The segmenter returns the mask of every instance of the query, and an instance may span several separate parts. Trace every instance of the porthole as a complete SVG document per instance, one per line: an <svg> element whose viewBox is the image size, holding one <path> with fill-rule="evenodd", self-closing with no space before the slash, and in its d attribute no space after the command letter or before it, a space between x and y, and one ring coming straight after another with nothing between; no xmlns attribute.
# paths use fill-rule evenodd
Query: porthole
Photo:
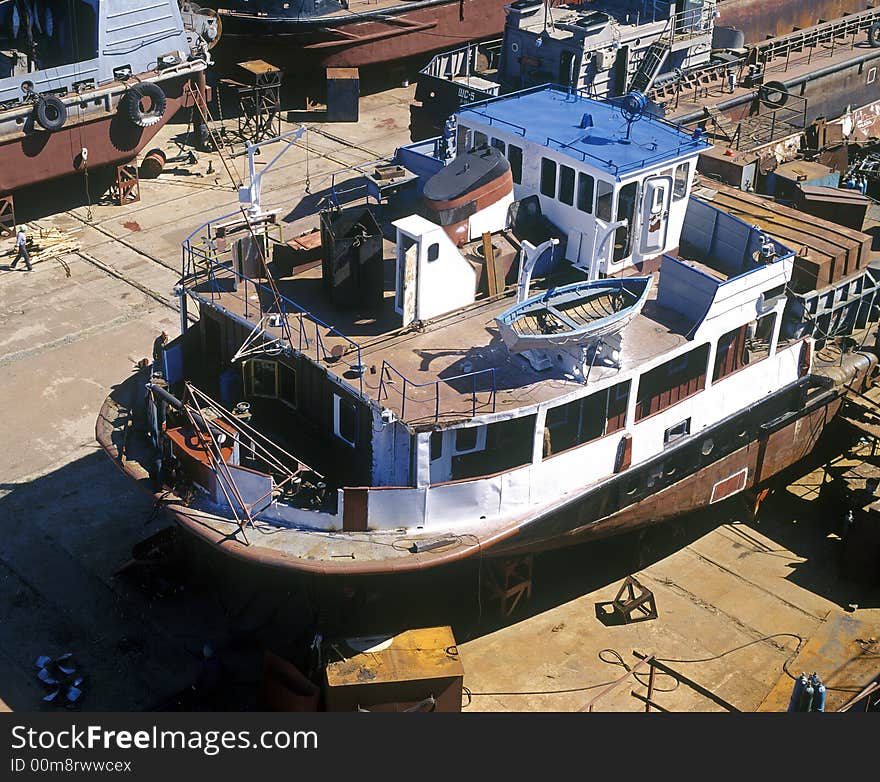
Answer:
<svg viewBox="0 0 880 782"><path fill-rule="evenodd" d="M701 446L701 453L705 456L709 456L712 452L714 448L714 442L712 438L708 438L704 440Z"/></svg>

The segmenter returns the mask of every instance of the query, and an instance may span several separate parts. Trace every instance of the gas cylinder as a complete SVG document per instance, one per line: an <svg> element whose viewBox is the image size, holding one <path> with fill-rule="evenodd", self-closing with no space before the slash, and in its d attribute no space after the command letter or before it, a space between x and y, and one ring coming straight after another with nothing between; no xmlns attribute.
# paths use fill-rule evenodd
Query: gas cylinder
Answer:
<svg viewBox="0 0 880 782"><path fill-rule="evenodd" d="M803 689L807 684L808 681L805 673L803 673L795 679L789 705L787 711L790 712L798 711L798 705L800 701Z"/></svg>
<svg viewBox="0 0 880 782"><path fill-rule="evenodd" d="M802 689L797 709L800 712L809 712L811 709L815 691L814 685L808 681Z"/></svg>
<svg viewBox="0 0 880 782"><path fill-rule="evenodd" d="M826 694L826 687L821 681L816 673L813 673L809 679L810 684L814 687L814 694L810 710L814 712L824 712L825 708Z"/></svg>

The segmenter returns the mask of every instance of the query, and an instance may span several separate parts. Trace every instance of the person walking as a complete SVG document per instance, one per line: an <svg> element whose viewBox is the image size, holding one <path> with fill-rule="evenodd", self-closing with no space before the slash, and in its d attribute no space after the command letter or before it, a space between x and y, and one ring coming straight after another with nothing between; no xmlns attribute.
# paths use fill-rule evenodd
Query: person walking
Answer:
<svg viewBox="0 0 880 782"><path fill-rule="evenodd" d="M10 268L14 269L19 260L23 259L28 271L33 271L27 246L27 237L26 230L24 225L20 225L16 234L15 245L17 252L15 259L11 264Z"/></svg>

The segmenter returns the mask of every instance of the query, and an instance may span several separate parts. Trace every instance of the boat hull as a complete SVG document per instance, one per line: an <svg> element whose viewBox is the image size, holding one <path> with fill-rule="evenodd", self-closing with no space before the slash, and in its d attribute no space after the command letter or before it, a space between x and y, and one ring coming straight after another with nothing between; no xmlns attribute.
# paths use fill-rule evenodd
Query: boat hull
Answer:
<svg viewBox="0 0 880 782"><path fill-rule="evenodd" d="M164 489L155 494L172 520L187 534L236 559L268 568L328 575L375 575L426 569L474 557L507 556L554 549L635 530L710 506L746 490L755 489L808 455L838 411L846 387L862 390L877 364L877 357L869 353L853 354L845 377L836 382L812 383L809 377L768 397L764 401L725 420L650 461L639 464L541 512L519 520L485 536L444 551L402 559L375 559L302 557L283 550L253 545L218 531L205 521L204 515L188 507ZM153 491L145 465L121 457L125 413L108 397L97 423L96 438L115 464L143 487ZM702 453L707 439L715 443L709 455ZM138 388L136 375L125 384Z"/></svg>
<svg viewBox="0 0 880 782"><path fill-rule="evenodd" d="M78 99L74 96L68 110L68 120L60 130L52 132L28 126L33 124L26 120L27 131L18 130L10 133L0 133L0 194L10 193L24 187L101 167L125 163L133 159L180 109L192 105L198 77L196 73L187 73L156 81L166 94L166 108L161 120L145 128L137 127L128 118L118 103L128 88L123 84L99 90L103 107L89 112L77 110ZM82 156L83 148L88 150L85 165ZM82 103L90 102L84 94Z"/></svg>
<svg viewBox="0 0 880 782"><path fill-rule="evenodd" d="M504 3L493 0L434 0L434 2L410 3L382 10L382 19L376 14L363 14L356 18L351 16L298 19L271 18L221 12L223 23L223 44L212 53L220 66L227 67L248 59L262 59L289 71L314 71L329 67L368 67L411 58L462 45L465 41L499 36L504 26Z"/></svg>

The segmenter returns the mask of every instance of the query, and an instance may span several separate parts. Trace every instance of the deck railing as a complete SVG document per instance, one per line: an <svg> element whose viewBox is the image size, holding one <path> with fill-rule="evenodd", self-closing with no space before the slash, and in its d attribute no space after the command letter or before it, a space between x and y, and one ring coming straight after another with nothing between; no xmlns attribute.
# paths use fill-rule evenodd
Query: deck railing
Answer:
<svg viewBox="0 0 880 782"><path fill-rule="evenodd" d="M273 287L253 279L234 269L231 246L219 251L216 241L216 224L241 215L235 212L204 224L182 242L182 286L188 293L219 304L224 297L240 302L243 317L256 326L263 322L263 332L318 363L337 363L347 368L342 377L355 386L364 399L370 398L364 391L362 348L358 343ZM430 419L437 421L443 415L462 414L462 410L441 405L441 386L471 381L469 402L470 414L495 411L496 401L495 368L489 368L418 384L405 376L388 362L383 360L381 378L376 401L380 404L390 396L391 376L399 378L401 385L399 417L406 422L407 401L411 412L416 404L422 409L426 402L431 405ZM428 399L420 399L409 393L412 389L432 389ZM327 340L336 341L337 349L327 351ZM277 325L271 324L271 315L277 316ZM488 395L485 401L479 400L482 394ZM492 382L481 383L483 377ZM417 420L425 420L425 416L419 415Z"/></svg>
<svg viewBox="0 0 880 782"><path fill-rule="evenodd" d="M406 421L406 405L409 400L411 411L413 404L423 406L427 404L433 406L432 419L436 422L441 417L441 384L454 388L453 383L471 380L470 403L470 416L476 416L479 400L478 395L484 393L488 395L485 402L479 404L481 412L495 412L497 391L495 371L494 367L421 383L416 383L408 379L387 361L383 361L381 372L378 399L380 403L390 397L389 386L395 382L391 374L403 381L399 392L401 400L400 407L400 418ZM429 389L433 391L433 399L430 394L425 399L408 394L409 389ZM488 377L491 387L478 390L478 379L482 376ZM461 410L444 410L444 414L462 414ZM426 416L418 416L415 420L424 420Z"/></svg>

